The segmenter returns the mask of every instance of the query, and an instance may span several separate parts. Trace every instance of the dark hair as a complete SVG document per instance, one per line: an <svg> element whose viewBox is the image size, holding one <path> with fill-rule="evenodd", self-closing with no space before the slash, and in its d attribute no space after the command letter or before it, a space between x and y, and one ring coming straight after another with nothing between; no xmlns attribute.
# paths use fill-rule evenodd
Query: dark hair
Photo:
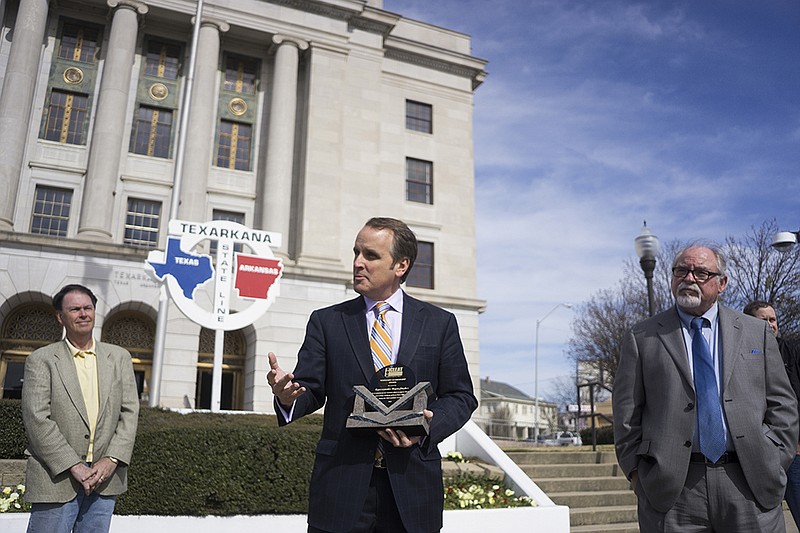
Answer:
<svg viewBox="0 0 800 533"><path fill-rule="evenodd" d="M756 316L755 313L758 309L760 309L773 306L769 303L762 300L756 300L747 304L744 308L742 313L752 316Z"/></svg>
<svg viewBox="0 0 800 533"><path fill-rule="evenodd" d="M393 232L392 246L390 251L393 260L393 264L396 264L404 258L409 259L409 266L405 274L401 279L401 283L405 282L414 264L417 254L417 240L413 232L406 223L397 219L385 217L373 217L366 222L365 226L378 230L387 229Z"/></svg>
<svg viewBox="0 0 800 533"><path fill-rule="evenodd" d="M82 285L76 284L70 284L63 287L53 298L52 303L54 308L58 311L63 311L63 300L66 295L71 292L80 292L89 296L92 302L93 306L96 306L97 298L90 289Z"/></svg>

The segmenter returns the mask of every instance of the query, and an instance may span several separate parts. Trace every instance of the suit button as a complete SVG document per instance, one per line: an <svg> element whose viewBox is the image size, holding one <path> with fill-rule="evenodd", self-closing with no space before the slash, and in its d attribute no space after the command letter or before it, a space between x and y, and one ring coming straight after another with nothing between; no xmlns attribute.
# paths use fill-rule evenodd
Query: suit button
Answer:
<svg viewBox="0 0 800 533"><path fill-rule="evenodd" d="M89 433L88 435L87 433L84 438L87 439L91 438L90 437Z"/></svg>
<svg viewBox="0 0 800 533"><path fill-rule="evenodd" d="M86 455L81 455L81 459L85 461L86 459Z"/></svg>
<svg viewBox="0 0 800 533"><path fill-rule="evenodd" d="M687 441L684 442L684 446L687 447L687 448L692 446L692 442L687 440Z"/></svg>

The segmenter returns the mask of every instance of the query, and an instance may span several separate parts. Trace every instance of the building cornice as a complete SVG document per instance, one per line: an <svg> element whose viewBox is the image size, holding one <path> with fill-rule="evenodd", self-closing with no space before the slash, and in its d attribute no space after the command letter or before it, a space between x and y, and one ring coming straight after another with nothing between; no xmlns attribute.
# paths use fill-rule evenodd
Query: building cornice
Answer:
<svg viewBox="0 0 800 533"><path fill-rule="evenodd" d="M407 63L413 64L454 75L471 79L472 83L472 89L474 90L485 80L487 73L484 68L488 62L485 60L412 41L398 37L390 36L385 41L385 57Z"/></svg>

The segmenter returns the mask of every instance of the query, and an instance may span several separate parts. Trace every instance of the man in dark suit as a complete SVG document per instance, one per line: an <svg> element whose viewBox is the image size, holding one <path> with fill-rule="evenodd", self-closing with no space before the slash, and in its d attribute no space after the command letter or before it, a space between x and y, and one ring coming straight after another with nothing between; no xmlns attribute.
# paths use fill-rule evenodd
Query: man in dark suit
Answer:
<svg viewBox="0 0 800 533"><path fill-rule="evenodd" d="M766 321L776 338L786 371L796 398L800 399L800 344L794 339L790 340L780 335L775 309L767 301L755 300L746 305L743 310L744 313ZM800 527L800 444L798 444L796 454L787 472L787 484L785 498L797 527Z"/></svg>
<svg viewBox="0 0 800 533"><path fill-rule="evenodd" d="M310 488L308 532L389 532L434 533L442 528L443 492L441 458L436 445L462 427L477 406L455 317L451 313L408 296L399 288L414 264L418 241L404 222L388 218L373 218L359 231L354 244L353 276L354 290L361 295L352 300L313 312L310 318L294 372L288 375L278 366L275 354L269 353L271 370L266 377L275 395L279 424L286 424L325 406L323 432L317 447ZM354 385L368 385L378 367L374 344L379 321L389 333L385 342L391 363L410 369L418 381L430 381L434 391L425 413L431 432L425 437L409 436L400 430L387 429L367 436L352 433L344 427L354 405Z"/></svg>
<svg viewBox="0 0 800 533"><path fill-rule="evenodd" d="M127 466L131 460L138 421L139 401L130 353L122 348L94 340L95 308L97 299L90 289L81 285L66 285L53 298L57 321L65 328L65 339L35 351L26 358L22 399L22 413L28 442L25 499L33 504L27 533L103 532L109 530L116 497L127 489Z"/></svg>
<svg viewBox="0 0 800 533"><path fill-rule="evenodd" d="M676 299L676 306L634 326L624 340L614 384L613 401L615 442L618 461L637 493L640 531L645 532L784 532L785 528L781 506L786 480L786 471L793 458L798 436L797 405L774 337L766 323L717 304L727 283L725 259L717 248L694 245L680 251L673 262L672 292Z"/></svg>

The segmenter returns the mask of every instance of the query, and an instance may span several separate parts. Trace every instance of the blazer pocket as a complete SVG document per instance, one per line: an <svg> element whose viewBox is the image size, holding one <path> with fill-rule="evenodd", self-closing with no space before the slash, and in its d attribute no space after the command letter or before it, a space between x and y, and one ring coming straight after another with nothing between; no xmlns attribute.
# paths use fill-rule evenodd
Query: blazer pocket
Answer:
<svg viewBox="0 0 800 533"><path fill-rule="evenodd" d="M785 446L781 441L768 426L765 427L764 435L777 447L782 448Z"/></svg>
<svg viewBox="0 0 800 533"><path fill-rule="evenodd" d="M637 456L647 458L651 457L650 452L651 444L651 440L645 440L641 441L637 449L636 454Z"/></svg>
<svg viewBox="0 0 800 533"><path fill-rule="evenodd" d="M439 347L434 345L430 346L420 345L422 346L418 346L415 352L418 355L435 355L439 352Z"/></svg>
<svg viewBox="0 0 800 533"><path fill-rule="evenodd" d="M331 456L335 455L338 443L337 441L330 439L321 439L318 443L316 449L316 453L322 455Z"/></svg>

